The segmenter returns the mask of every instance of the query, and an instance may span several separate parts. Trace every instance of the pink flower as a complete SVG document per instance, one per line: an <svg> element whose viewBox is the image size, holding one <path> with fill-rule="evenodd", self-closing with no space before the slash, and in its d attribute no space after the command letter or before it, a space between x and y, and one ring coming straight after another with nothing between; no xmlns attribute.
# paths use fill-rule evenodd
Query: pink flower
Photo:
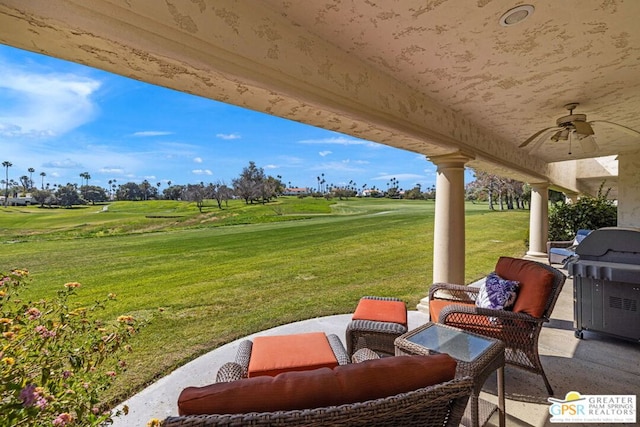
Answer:
<svg viewBox="0 0 640 427"><path fill-rule="evenodd" d="M72 420L72 416L68 413L60 413L53 422L54 427L55 426L65 426L71 422Z"/></svg>
<svg viewBox="0 0 640 427"><path fill-rule="evenodd" d="M20 398L22 401L23 406L29 407L34 405L38 395L36 391L36 386L32 384L29 384L23 388L20 393Z"/></svg>
<svg viewBox="0 0 640 427"><path fill-rule="evenodd" d="M81 286L81 284L77 282L68 282L70 283L65 283L64 286L66 288L77 288Z"/></svg>
<svg viewBox="0 0 640 427"><path fill-rule="evenodd" d="M36 326L35 330L42 338L46 338L55 337L57 332L48 330L45 326L41 325L37 325L39 326Z"/></svg>
<svg viewBox="0 0 640 427"><path fill-rule="evenodd" d="M35 406L41 410L45 410L48 405L48 402L45 397L41 396L38 396L36 402L35 401Z"/></svg>
<svg viewBox="0 0 640 427"><path fill-rule="evenodd" d="M29 308L25 313L26 316L28 316L29 320L34 320L39 318L40 316L41 318L41 311L34 307L31 308Z"/></svg>
<svg viewBox="0 0 640 427"><path fill-rule="evenodd" d="M116 372L112 371L107 371L105 374L110 377L116 377Z"/></svg>

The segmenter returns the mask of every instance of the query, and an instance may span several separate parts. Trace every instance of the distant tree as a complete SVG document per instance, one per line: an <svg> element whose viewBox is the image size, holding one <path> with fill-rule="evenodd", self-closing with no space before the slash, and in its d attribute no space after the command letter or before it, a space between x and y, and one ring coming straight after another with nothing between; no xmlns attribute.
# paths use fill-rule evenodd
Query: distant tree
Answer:
<svg viewBox="0 0 640 427"><path fill-rule="evenodd" d="M64 207L70 208L74 205L82 204L82 200L77 190L77 186L73 184L69 183L64 186L59 186L55 194L59 204Z"/></svg>
<svg viewBox="0 0 640 427"><path fill-rule="evenodd" d="M498 176L490 174L484 171L477 170L473 170L475 179L475 183L471 183L470 187L474 194L476 200L481 200L478 196L483 192L485 192L489 203L489 209L494 211L494 204L499 196L500 179Z"/></svg>
<svg viewBox="0 0 640 427"><path fill-rule="evenodd" d="M43 208L46 204L50 209L52 204L56 204L57 200L54 195L50 190L34 190L32 193L32 198Z"/></svg>
<svg viewBox="0 0 640 427"><path fill-rule="evenodd" d="M97 202L104 202L108 200L107 194L103 188L98 186L84 186L84 198L85 200L94 204Z"/></svg>
<svg viewBox="0 0 640 427"><path fill-rule="evenodd" d="M424 194L422 193L420 184L416 184L416 186L412 189L405 192L404 197L406 199L415 200L419 200L424 199Z"/></svg>
<svg viewBox="0 0 640 427"><path fill-rule="evenodd" d="M400 198L400 195L399 182L394 176L388 183L387 197L392 198Z"/></svg>
<svg viewBox="0 0 640 427"><path fill-rule="evenodd" d="M244 199L246 204L252 203L257 200L260 199L263 194L262 188L265 178L264 170L256 166L255 162L250 161L249 166L245 167L239 177L232 181L235 194Z"/></svg>
<svg viewBox="0 0 640 427"><path fill-rule="evenodd" d="M45 172L41 172L40 175L42 180L41 185L41 190L44 190L44 178L46 175L46 173Z"/></svg>
<svg viewBox="0 0 640 427"><path fill-rule="evenodd" d="M173 186L168 183L169 186L163 190L163 195L164 199L171 200L180 200L184 187L180 185L173 185Z"/></svg>
<svg viewBox="0 0 640 427"><path fill-rule="evenodd" d="M350 186L334 186L332 189L332 193L334 197L338 197L339 199L340 200L347 199L348 201L349 197L355 197L357 194L357 190L356 190Z"/></svg>
<svg viewBox="0 0 640 427"><path fill-rule="evenodd" d="M6 207L8 203L9 190L9 182L8 171L9 167L13 166L11 162L7 161L3 161L2 165L5 169L5 198L4 203L5 201L5 207Z"/></svg>
<svg viewBox="0 0 640 427"><path fill-rule="evenodd" d="M283 193L284 187L283 183L279 179L272 176L267 176L262 182L259 186L260 193L263 204L273 199L279 197L277 196Z"/></svg>
<svg viewBox="0 0 640 427"><path fill-rule="evenodd" d="M233 195L233 190L223 183L219 181L213 185L212 197L216 200L219 209L222 209L222 204L223 200L226 203Z"/></svg>
<svg viewBox="0 0 640 427"><path fill-rule="evenodd" d="M30 187L30 181L28 176L24 175L19 178L21 187L22 186L24 194L25 193L27 193Z"/></svg>
<svg viewBox="0 0 640 427"><path fill-rule="evenodd" d="M146 179L140 184L140 189L142 193L144 201L145 200L147 200L151 198L152 190L150 189L156 190L156 194L158 189L154 188Z"/></svg>
<svg viewBox="0 0 640 427"><path fill-rule="evenodd" d="M201 214L206 199L211 199L214 188L213 183L205 186L203 182L199 184L189 184L183 189L183 193L182 198L185 200L195 202Z"/></svg>
<svg viewBox="0 0 640 427"><path fill-rule="evenodd" d="M30 185L29 188L33 188L34 186L34 185L33 181L32 176L35 171L35 168L31 167L29 169L28 167L29 177L29 181Z"/></svg>
<svg viewBox="0 0 640 427"><path fill-rule="evenodd" d="M87 172L83 172L78 175L81 177L80 189L81 193L86 200L86 187L88 187L89 183L89 179L91 178L90 174ZM83 181L83 178L86 182L86 185Z"/></svg>
<svg viewBox="0 0 640 427"><path fill-rule="evenodd" d="M120 185L116 193L116 199L121 200L135 201L142 200L143 196L141 189L139 185L133 182L127 182L126 184Z"/></svg>

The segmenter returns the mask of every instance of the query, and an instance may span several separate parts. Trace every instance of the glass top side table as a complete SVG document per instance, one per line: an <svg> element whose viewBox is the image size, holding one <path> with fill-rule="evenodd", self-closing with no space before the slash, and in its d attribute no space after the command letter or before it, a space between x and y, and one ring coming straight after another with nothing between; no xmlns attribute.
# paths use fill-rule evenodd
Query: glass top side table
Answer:
<svg viewBox="0 0 640 427"><path fill-rule="evenodd" d="M485 424L496 409L498 410L500 426L505 427L504 394L504 351L505 347L503 342L444 325L430 322L395 339L396 355L426 355L436 353L446 353L458 361L456 372L456 377L470 376L474 378L474 392L470 399L462 424L468 426L477 427ZM487 378L493 371L497 371L498 397L498 407L478 398L479 394Z"/></svg>

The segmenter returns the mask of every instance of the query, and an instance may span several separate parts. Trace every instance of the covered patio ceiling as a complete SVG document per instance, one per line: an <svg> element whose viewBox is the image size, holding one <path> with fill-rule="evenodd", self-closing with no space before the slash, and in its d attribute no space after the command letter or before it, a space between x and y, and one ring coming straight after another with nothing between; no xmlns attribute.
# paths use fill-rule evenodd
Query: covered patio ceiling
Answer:
<svg viewBox="0 0 640 427"><path fill-rule="evenodd" d="M596 158L640 151L640 138L611 125L593 124L598 151L586 154L574 140L570 151L568 141L551 141L519 147L530 135L556 125L556 119L569 113L563 105L578 101L575 113L587 115L587 121L609 121L640 130L640 2L628 0L530 0L534 13L517 25L503 26L499 20L505 12L524 3L511 0L404 0L350 1L264 0L260 1L204 0L0 0L0 43L77 62L166 87L257 110L430 156L462 151L474 159L467 165L530 182L550 181L552 186L574 192L594 192L604 177L615 187L616 161Z"/></svg>

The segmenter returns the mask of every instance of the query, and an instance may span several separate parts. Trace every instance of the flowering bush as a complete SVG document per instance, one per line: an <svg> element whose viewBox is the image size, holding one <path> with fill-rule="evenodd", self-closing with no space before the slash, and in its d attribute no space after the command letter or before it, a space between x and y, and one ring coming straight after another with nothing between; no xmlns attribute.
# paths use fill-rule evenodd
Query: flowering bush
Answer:
<svg viewBox="0 0 640 427"><path fill-rule="evenodd" d="M0 426L93 426L110 421L113 416L121 415L101 408L99 396L126 365L118 356L131 349L127 342L142 326L131 316L121 316L113 322L92 319L91 314L116 297L112 293L104 301L97 301L92 307L71 309L68 302L81 284L74 282L65 284L52 301L24 301L19 298L20 291L29 284L29 273L25 270L15 270L0 275L0 334Z"/></svg>

